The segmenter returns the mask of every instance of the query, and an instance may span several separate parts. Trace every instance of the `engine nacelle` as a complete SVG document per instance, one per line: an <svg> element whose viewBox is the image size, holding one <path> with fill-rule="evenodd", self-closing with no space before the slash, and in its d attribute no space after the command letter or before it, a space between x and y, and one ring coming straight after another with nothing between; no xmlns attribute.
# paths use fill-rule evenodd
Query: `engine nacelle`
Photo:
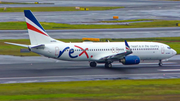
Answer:
<svg viewBox="0 0 180 101"><path fill-rule="evenodd" d="M131 56L126 56L125 58L120 60L120 62L124 65L128 65L139 64L140 62L140 58L139 57L134 55L129 55Z"/></svg>

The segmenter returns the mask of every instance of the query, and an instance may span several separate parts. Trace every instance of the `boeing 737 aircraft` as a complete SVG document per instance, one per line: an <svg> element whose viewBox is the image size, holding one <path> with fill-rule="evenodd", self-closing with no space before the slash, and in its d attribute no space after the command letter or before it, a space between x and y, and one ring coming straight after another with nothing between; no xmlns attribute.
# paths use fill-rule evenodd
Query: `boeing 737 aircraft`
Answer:
<svg viewBox="0 0 180 101"><path fill-rule="evenodd" d="M125 65L129 65L138 64L140 63L140 60L159 60L159 66L162 66L162 59L166 59L171 57L175 55L176 51L172 49L167 45L162 43L154 42L128 42L127 44L127 41L123 42L92 42L72 43L65 43L61 41L51 38L37 20L34 16L30 10L24 10L25 17L27 25L29 37L30 39L31 45L27 45L14 43L6 42L5 43L19 46L26 47L31 51L44 56L60 60L75 61L89 61L90 63L90 67L96 67L97 63L104 63L106 68L112 67L112 62L114 61L118 61Z"/></svg>

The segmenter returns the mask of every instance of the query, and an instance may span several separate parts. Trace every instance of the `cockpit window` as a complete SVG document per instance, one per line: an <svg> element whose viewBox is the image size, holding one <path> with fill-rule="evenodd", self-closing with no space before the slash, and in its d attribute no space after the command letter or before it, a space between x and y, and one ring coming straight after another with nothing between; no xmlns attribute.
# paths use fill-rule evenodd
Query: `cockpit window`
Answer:
<svg viewBox="0 0 180 101"><path fill-rule="evenodd" d="M170 49L172 48L168 47L166 48Z"/></svg>

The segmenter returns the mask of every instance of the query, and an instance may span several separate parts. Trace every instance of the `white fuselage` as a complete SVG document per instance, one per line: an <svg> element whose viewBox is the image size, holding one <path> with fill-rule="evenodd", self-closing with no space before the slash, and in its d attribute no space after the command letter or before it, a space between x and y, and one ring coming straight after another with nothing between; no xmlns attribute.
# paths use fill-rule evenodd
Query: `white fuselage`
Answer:
<svg viewBox="0 0 180 101"><path fill-rule="evenodd" d="M124 42L84 42L82 43L55 43L45 44L45 48L43 49L32 49L31 51L35 52L44 56L61 60L76 61L97 61L102 58L106 56L111 56L120 53L125 52L125 46ZM129 55L134 55L138 56L141 60L160 60L169 58L175 55L176 53L176 51L170 48L168 45L156 42L128 42L129 45L133 53Z"/></svg>

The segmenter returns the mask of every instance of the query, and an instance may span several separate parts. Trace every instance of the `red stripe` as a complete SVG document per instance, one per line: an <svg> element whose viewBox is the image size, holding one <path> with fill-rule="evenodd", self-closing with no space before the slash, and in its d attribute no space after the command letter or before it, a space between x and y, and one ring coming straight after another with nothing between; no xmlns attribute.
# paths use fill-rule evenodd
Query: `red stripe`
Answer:
<svg viewBox="0 0 180 101"><path fill-rule="evenodd" d="M84 49L76 45L73 45L76 47L81 49L82 50Z"/></svg>
<svg viewBox="0 0 180 101"><path fill-rule="evenodd" d="M36 32L43 34L43 35L48 36L48 35L36 28L28 23L26 23L28 28L29 29L30 29Z"/></svg>
<svg viewBox="0 0 180 101"><path fill-rule="evenodd" d="M81 56L84 52L87 57L88 59L89 57L87 53L86 50L88 50L88 49L87 47L84 51L83 48L80 47L76 45L74 45L75 47L80 48L83 52L78 55Z"/></svg>
<svg viewBox="0 0 180 101"><path fill-rule="evenodd" d="M81 56L84 52L88 59L89 57L86 51L87 49L88 51L88 48L87 48L80 54L78 55Z"/></svg>

